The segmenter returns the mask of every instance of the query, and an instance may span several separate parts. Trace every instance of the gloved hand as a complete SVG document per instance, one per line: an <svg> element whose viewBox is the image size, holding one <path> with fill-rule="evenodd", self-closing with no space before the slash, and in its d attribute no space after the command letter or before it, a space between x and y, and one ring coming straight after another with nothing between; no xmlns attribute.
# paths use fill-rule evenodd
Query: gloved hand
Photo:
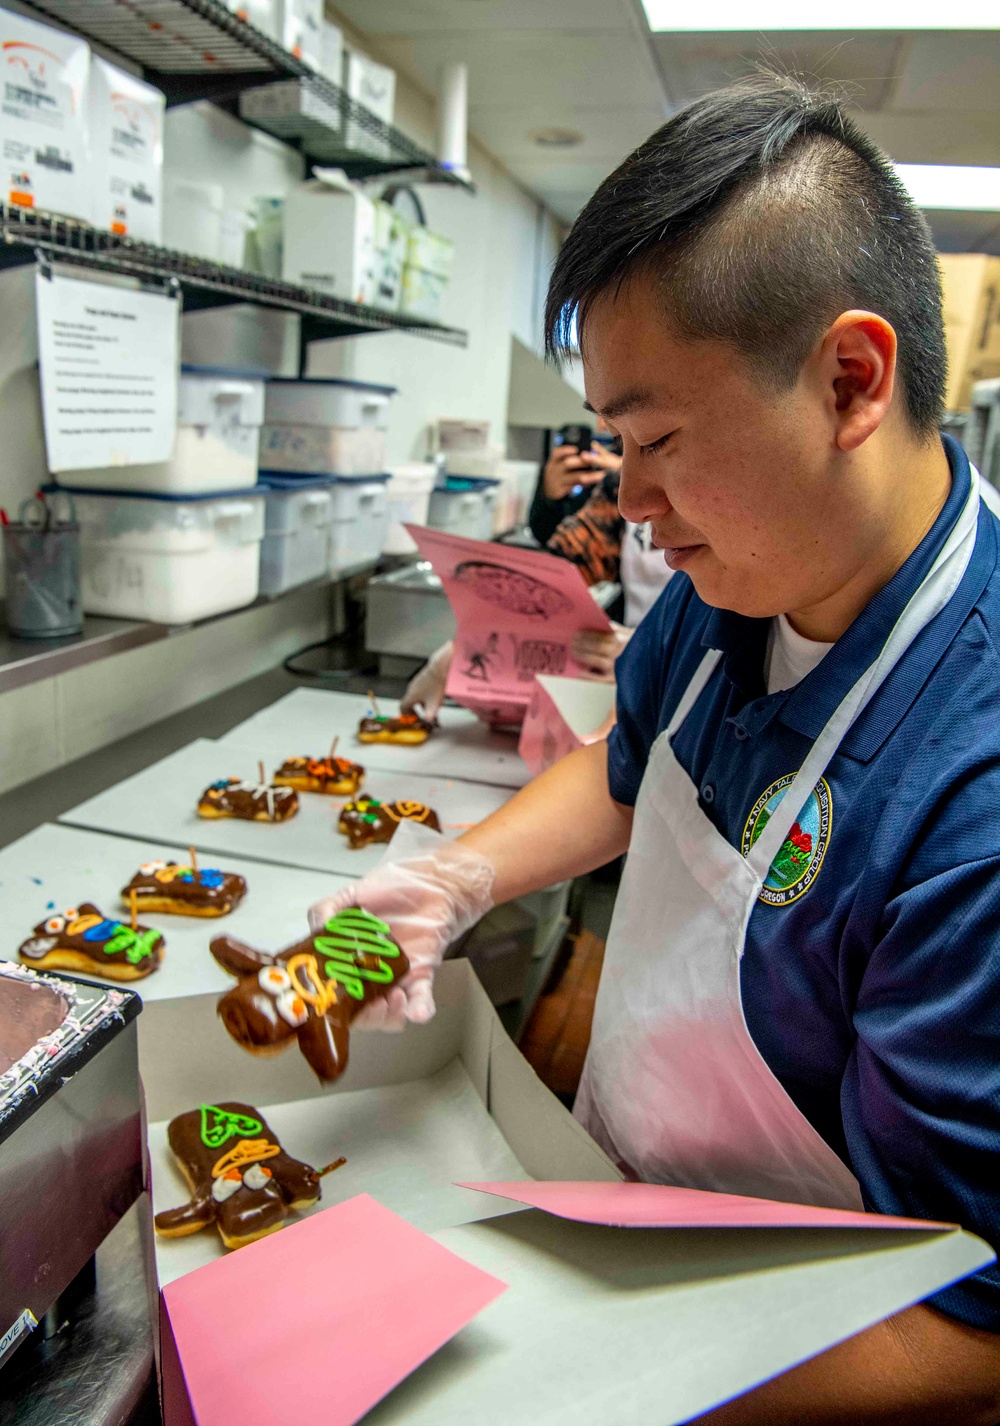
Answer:
<svg viewBox="0 0 1000 1426"><path fill-rule="evenodd" d="M445 690L453 649L453 641L448 641L436 650L427 663L410 681L400 702L400 713L413 713L421 711L426 719L433 721L437 718L445 696Z"/></svg>
<svg viewBox="0 0 1000 1426"><path fill-rule="evenodd" d="M422 1025L436 1013L431 982L434 972L449 946L493 907L492 892L495 870L489 859L456 843L443 842L441 846L379 866L374 872L310 908L309 921L313 934L320 932L332 915L350 907L361 907L386 922L409 960L409 972L387 995L372 1002L352 1021L352 1028L402 1030L407 1020Z"/></svg>
<svg viewBox="0 0 1000 1426"><path fill-rule="evenodd" d="M574 635L571 646L572 657L584 668L583 677L602 682L614 682L614 666L617 658L626 646L634 630L613 622L611 631L585 630L579 631Z"/></svg>

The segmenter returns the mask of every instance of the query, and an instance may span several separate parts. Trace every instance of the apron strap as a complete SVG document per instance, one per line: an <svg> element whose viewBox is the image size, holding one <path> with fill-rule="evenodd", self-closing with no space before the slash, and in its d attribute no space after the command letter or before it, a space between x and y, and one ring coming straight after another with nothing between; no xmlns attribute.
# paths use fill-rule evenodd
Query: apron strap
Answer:
<svg viewBox="0 0 1000 1426"><path fill-rule="evenodd" d="M930 571L910 599L876 660L858 679L820 734L748 856L748 863L762 882L806 803L835 754L843 738L914 640L949 602L967 570L975 543L980 501L980 477L973 468L968 499Z"/></svg>
<svg viewBox="0 0 1000 1426"><path fill-rule="evenodd" d="M709 649L705 654L680 701L663 735L670 740L687 717L722 657L721 651Z"/></svg>

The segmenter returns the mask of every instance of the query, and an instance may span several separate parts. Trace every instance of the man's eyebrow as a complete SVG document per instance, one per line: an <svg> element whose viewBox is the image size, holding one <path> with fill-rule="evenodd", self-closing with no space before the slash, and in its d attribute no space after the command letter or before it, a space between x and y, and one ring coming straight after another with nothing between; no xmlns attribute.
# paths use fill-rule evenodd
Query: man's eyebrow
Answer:
<svg viewBox="0 0 1000 1426"><path fill-rule="evenodd" d="M601 415L607 419L613 419L617 416L631 412L638 408L652 404L654 397L653 392L646 388L636 387L625 391L604 405L599 412L588 401L584 401L584 408L592 413Z"/></svg>

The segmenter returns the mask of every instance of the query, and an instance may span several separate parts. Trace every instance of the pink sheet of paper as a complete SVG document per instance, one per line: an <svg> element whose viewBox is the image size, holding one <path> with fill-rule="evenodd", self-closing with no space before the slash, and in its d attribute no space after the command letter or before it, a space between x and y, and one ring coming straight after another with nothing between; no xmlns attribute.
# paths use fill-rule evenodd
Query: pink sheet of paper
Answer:
<svg viewBox="0 0 1000 1426"><path fill-rule="evenodd" d="M166 1426L178 1426L194 1417L198 1426L286 1426L293 1422L350 1426L507 1288L504 1283L464 1261L366 1195L359 1195L214 1261L169 1284L161 1294L169 1320L164 1326L164 1391Z"/></svg>
<svg viewBox="0 0 1000 1426"><path fill-rule="evenodd" d="M568 561L540 551L466 539L418 526L406 525L421 554L440 578L456 619L455 647L446 692L460 703L481 712L495 708L510 711L519 719L528 703L536 674L578 675L583 671L569 653L573 635L581 629L610 630L610 621L591 596L578 568ZM515 721L498 717L493 721Z"/></svg>
<svg viewBox="0 0 1000 1426"><path fill-rule="evenodd" d="M526 712L519 739L518 753L535 777L581 746L606 738L613 726L615 714L613 688L599 683L543 677L535 680L533 693ZM588 703L596 702L594 695L606 694L606 702L610 711L598 722L581 720L575 728L566 716L567 711L552 694L557 685L565 698L569 690L586 693Z"/></svg>
<svg viewBox="0 0 1000 1426"><path fill-rule="evenodd" d="M463 1183L458 1186L503 1197L572 1220L609 1226L676 1228L694 1227L739 1228L823 1227L949 1231L954 1225L850 1211L807 1206L669 1186L628 1182L529 1181L525 1182Z"/></svg>

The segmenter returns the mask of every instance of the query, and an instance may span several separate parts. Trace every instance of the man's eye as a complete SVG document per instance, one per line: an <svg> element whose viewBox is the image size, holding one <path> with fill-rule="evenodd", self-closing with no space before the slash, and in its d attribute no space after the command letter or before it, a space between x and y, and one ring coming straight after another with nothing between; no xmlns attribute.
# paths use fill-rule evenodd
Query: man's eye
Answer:
<svg viewBox="0 0 1000 1426"><path fill-rule="evenodd" d="M648 444L640 445L640 451L643 456L653 456L660 452L666 445L670 439L673 433L668 433L655 441Z"/></svg>

